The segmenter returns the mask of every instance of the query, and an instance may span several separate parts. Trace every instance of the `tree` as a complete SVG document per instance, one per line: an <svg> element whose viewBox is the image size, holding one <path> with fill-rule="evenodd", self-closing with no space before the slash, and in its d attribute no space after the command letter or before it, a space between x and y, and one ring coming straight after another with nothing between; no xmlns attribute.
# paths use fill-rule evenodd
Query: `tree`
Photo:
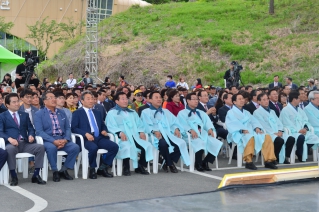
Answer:
<svg viewBox="0 0 319 212"><path fill-rule="evenodd" d="M0 32L2 32L9 33L9 32L14 25L12 22L8 22L8 23L5 22L5 18L0 16Z"/></svg>
<svg viewBox="0 0 319 212"><path fill-rule="evenodd" d="M72 39L76 37L76 35L81 33L81 30L85 23L84 21L76 23L70 18L68 18L68 23L60 23L59 26L60 27L62 32L67 36Z"/></svg>
<svg viewBox="0 0 319 212"><path fill-rule="evenodd" d="M271 14L271 15L275 13L274 8L275 10L274 5L274 0L270 0L269 3L269 14Z"/></svg>
<svg viewBox="0 0 319 212"><path fill-rule="evenodd" d="M66 39L65 38L61 32L61 29L59 25L55 20L47 21L48 16L42 20L36 22L35 25L27 25L28 28L30 32L27 36L26 38L32 39L39 53L40 60L44 60L49 48L50 48L51 44L58 42L62 42Z"/></svg>

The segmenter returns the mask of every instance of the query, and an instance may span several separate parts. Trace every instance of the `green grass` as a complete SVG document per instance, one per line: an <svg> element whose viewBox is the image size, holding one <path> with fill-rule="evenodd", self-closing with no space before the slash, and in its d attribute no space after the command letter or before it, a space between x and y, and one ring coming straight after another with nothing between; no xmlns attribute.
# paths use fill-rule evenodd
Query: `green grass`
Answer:
<svg viewBox="0 0 319 212"><path fill-rule="evenodd" d="M99 24L100 35L105 45L119 45L140 39L144 42L159 43L164 43L174 40L178 40L189 45L199 41L204 49L197 49L193 55L196 60L191 67L195 74L199 72L206 83L223 84L222 76L228 65L223 61L209 61L201 59L204 50L217 50L223 55L228 56L230 60L236 60L246 64L254 64L255 68L251 70L246 66L242 76L246 83L261 84L272 80L274 74L278 74L283 77L290 74L290 70L285 70L286 68L293 69L295 81L300 83L313 74L311 72L319 61L319 53L313 58L306 55L299 55L295 62L299 65L290 66L295 55L283 53L276 64L266 60L274 52L273 48L282 46L282 51L291 48L298 48L306 42L314 41L319 46L318 34L308 34L319 29L319 21L318 17L319 5L319 0L275 0L275 15L268 15L268 8L269 0L215 0L213 1L202 1L191 3L182 2L151 6L142 8L135 5L126 12L110 17ZM293 33L282 37L270 33L272 30L287 28ZM62 49L62 53L84 39L83 36L68 42ZM190 73L191 71L184 67L180 67L180 73ZM163 70L164 74L169 70Z"/></svg>

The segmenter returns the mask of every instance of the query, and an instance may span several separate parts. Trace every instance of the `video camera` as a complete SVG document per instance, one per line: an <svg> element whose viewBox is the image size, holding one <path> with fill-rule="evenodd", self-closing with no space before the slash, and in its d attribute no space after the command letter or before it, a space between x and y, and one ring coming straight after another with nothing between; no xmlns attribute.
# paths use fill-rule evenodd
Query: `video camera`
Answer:
<svg viewBox="0 0 319 212"><path fill-rule="evenodd" d="M39 57L34 56L31 51L27 51L25 55L25 63L26 61L25 68L26 66L25 71L26 73L23 74L25 75L29 72L33 72L35 67L39 61Z"/></svg>
<svg viewBox="0 0 319 212"><path fill-rule="evenodd" d="M39 57L34 56L31 51L27 51L25 55L25 71L22 73L24 78L26 79L24 84L25 90L28 87L30 80L34 73L34 69L37 64L38 62L39 64Z"/></svg>
<svg viewBox="0 0 319 212"><path fill-rule="evenodd" d="M243 70L243 66L241 65L236 61L232 61L231 64L232 66L233 64L234 69L234 73L237 74L242 70Z"/></svg>

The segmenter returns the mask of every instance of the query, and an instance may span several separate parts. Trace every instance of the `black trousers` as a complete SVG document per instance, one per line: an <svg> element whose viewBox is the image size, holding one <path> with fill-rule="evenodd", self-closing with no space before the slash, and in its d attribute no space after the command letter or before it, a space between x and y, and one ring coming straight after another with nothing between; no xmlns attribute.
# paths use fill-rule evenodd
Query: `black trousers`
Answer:
<svg viewBox="0 0 319 212"><path fill-rule="evenodd" d="M0 171L6 162L8 157L8 154L6 150L0 148Z"/></svg>
<svg viewBox="0 0 319 212"><path fill-rule="evenodd" d="M226 139L228 134L228 131L223 128L224 127L218 126L220 127L215 127L217 136L216 135L216 139L218 137L222 137L220 138Z"/></svg>
<svg viewBox="0 0 319 212"><path fill-rule="evenodd" d="M195 164L201 164L202 162L204 163L208 162L210 163L214 163L215 159L215 156L210 153L208 153L204 159L205 160L202 160L202 156L204 152L204 150L199 150L199 151L195 153Z"/></svg>
<svg viewBox="0 0 319 212"><path fill-rule="evenodd" d="M145 154L145 149L136 142L134 138L134 141L137 148L141 150L140 157L139 161L138 162L141 166L146 167L147 167L147 164L145 155L146 153ZM125 158L124 160L123 158L123 166L128 167L129 167L129 160L130 160L129 158Z"/></svg>
<svg viewBox="0 0 319 212"><path fill-rule="evenodd" d="M276 137L274 141L274 152L277 159L278 161L279 159L279 154L283 145L284 145L284 139L280 137Z"/></svg>
<svg viewBox="0 0 319 212"><path fill-rule="evenodd" d="M286 146L285 151L286 157L290 157L293 147L295 143L295 138L291 136L289 136L286 142Z"/></svg>
<svg viewBox="0 0 319 212"><path fill-rule="evenodd" d="M303 145L305 141L305 136L303 135L299 135L297 139L297 143L296 145L297 149L296 150L296 155L299 157L297 158L302 157L303 151ZM307 144L308 148L310 148L314 145L312 144Z"/></svg>
<svg viewBox="0 0 319 212"><path fill-rule="evenodd" d="M166 165L171 166L169 165L173 165L173 162L177 163L181 155L179 147L174 143L169 140L170 144L174 147L174 151L171 153L169 153L169 151L168 147L169 147L164 138L163 138L159 140L159 151L161 155L162 155L165 160Z"/></svg>

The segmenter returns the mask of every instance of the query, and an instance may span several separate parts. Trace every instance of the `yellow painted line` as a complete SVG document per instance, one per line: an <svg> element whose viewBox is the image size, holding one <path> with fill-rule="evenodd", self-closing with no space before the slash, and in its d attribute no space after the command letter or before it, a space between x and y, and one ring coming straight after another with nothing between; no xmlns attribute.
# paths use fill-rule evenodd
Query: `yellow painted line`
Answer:
<svg viewBox="0 0 319 212"><path fill-rule="evenodd" d="M318 166L311 166L307 167L289 168L277 170L267 170L261 171L247 172L228 174L224 175L224 176L218 188L224 187L226 180L231 179L237 177L249 176L262 175L275 174L290 173L304 171L309 171L318 170Z"/></svg>

